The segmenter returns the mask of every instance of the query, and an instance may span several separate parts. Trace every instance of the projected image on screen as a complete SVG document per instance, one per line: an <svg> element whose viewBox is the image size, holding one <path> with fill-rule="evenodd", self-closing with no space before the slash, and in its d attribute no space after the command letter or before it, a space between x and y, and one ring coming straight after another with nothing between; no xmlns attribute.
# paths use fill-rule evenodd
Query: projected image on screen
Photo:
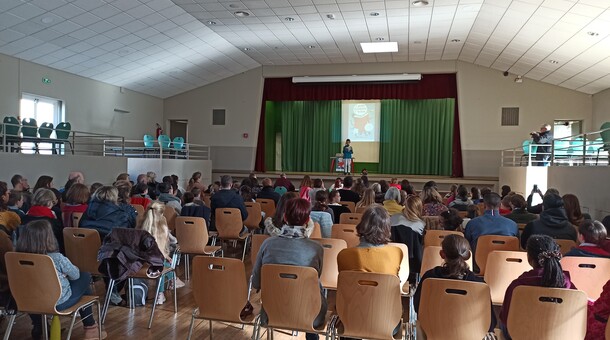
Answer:
<svg viewBox="0 0 610 340"><path fill-rule="evenodd" d="M348 138L355 142L362 141L374 141L378 140L376 128L376 117L378 113L374 103L350 103L348 106Z"/></svg>

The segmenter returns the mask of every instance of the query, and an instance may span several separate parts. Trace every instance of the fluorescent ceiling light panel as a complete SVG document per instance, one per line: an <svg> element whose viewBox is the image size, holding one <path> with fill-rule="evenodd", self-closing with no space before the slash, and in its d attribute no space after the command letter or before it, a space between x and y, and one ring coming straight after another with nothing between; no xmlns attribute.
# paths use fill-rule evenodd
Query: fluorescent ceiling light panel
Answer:
<svg viewBox="0 0 610 340"><path fill-rule="evenodd" d="M326 76L301 76L292 78L293 83L314 83L337 82L387 82L410 81L417 81L421 80L422 76L421 74L380 74L376 75L348 75Z"/></svg>
<svg viewBox="0 0 610 340"><path fill-rule="evenodd" d="M398 42L371 42L369 43L360 43L363 53L379 53L398 52Z"/></svg>

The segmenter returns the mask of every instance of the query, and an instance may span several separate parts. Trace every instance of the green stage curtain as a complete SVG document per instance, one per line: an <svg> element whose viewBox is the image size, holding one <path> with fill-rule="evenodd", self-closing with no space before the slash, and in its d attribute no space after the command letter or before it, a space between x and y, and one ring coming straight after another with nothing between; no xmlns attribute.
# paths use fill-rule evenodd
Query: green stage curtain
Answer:
<svg viewBox="0 0 610 340"><path fill-rule="evenodd" d="M268 169L274 169L275 149L275 134L281 131L282 141L282 170L298 172L327 172L330 167L330 157L341 151L341 101L290 101L288 102L267 102L266 106L265 127L265 163ZM273 148L267 147L269 144L273 144Z"/></svg>
<svg viewBox="0 0 610 340"><path fill-rule="evenodd" d="M452 169L452 151L455 99L447 99L407 100L381 100L380 171L387 174L413 174L450 176Z"/></svg>

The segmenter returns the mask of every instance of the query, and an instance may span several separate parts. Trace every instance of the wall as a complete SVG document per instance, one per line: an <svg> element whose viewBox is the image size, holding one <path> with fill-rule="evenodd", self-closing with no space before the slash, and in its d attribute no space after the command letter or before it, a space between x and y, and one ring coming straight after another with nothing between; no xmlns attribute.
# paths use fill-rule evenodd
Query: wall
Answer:
<svg viewBox="0 0 610 340"><path fill-rule="evenodd" d="M136 181L138 175L152 171L157 174L157 181L161 182L163 176L175 174L179 177L179 187L186 188L189 180L194 172L198 171L202 173L201 181L205 185L211 184L212 175L212 163L208 160L191 160L169 159L132 158L128 158L127 167L127 171L130 175L130 180Z"/></svg>
<svg viewBox="0 0 610 340"><path fill-rule="evenodd" d="M452 61L424 62L278 66L265 66L165 100L164 119L189 119L189 123L196 121L199 137L194 143L208 143L213 146L214 170L253 170L260 111L263 81L265 77L286 77L302 75L330 75L353 74L394 73L448 73L457 72L459 108L464 170L465 176L497 177L500 164L500 150L517 146L544 122L551 122L555 119L581 119L585 121L585 131L591 126L592 99L589 95L532 80L526 79L520 85L514 82L514 76L504 77L501 72L467 63ZM501 108L506 106L520 106L520 125L516 127L500 127ZM224 108L232 115L238 113L239 121L231 120L225 128L211 127L211 108ZM247 141L241 137L245 131L251 135Z"/></svg>
<svg viewBox="0 0 610 340"><path fill-rule="evenodd" d="M163 115L163 100L155 97L128 90L121 92L119 87L100 82L4 55L0 54L0 116L9 115L18 115L20 95L24 92L63 100L65 107L66 121L70 122L73 130L125 136L130 139L141 139L145 133L154 133L155 122L161 122ZM115 108L131 111L127 114L114 113ZM51 84L42 84L43 76L52 80Z"/></svg>
<svg viewBox="0 0 610 340"><path fill-rule="evenodd" d="M593 122L590 130L598 130L604 122L610 121L610 89L606 90L593 95Z"/></svg>
<svg viewBox="0 0 610 340"><path fill-rule="evenodd" d="M255 156L262 98L263 80L260 67L211 84L165 99L164 104L164 120L183 119L188 120L188 129L189 143L211 145L211 157L214 169L235 170L241 170L248 171L253 169ZM226 109L226 126L212 126L212 109ZM248 138L243 137L244 132L248 134Z"/></svg>

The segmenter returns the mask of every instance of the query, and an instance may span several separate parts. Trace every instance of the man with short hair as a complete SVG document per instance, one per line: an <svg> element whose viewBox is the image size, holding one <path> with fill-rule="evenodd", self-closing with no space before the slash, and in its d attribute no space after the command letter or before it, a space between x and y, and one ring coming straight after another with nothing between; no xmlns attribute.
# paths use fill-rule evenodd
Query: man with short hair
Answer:
<svg viewBox="0 0 610 340"><path fill-rule="evenodd" d="M540 128L540 132L531 132L530 134L533 140L533 144L537 144L536 156L536 160L534 166L548 166L551 155L553 137L550 124L543 124Z"/></svg>
<svg viewBox="0 0 610 340"><path fill-rule="evenodd" d="M11 184L13 185L14 191L19 192L23 195L23 204L21 209L26 213L28 212L31 205L32 196L30 192L30 187L27 179L21 175L15 174L11 179Z"/></svg>
<svg viewBox="0 0 610 340"><path fill-rule="evenodd" d="M285 173L281 173L279 178L275 180L274 188L281 187L285 187L289 192L295 191L295 187L294 186L289 179L288 180Z"/></svg>
<svg viewBox="0 0 610 340"><path fill-rule="evenodd" d="M216 230L215 225L215 212L217 208L235 208L239 209L241 213L242 221L248 218L248 213L243 200L239 193L232 189L233 181L232 177L228 175L222 175L220 182L220 190L211 196L211 222L212 226L211 230Z"/></svg>
<svg viewBox="0 0 610 340"><path fill-rule="evenodd" d="M343 201L350 201L356 203L360 202L360 195L352 190L351 189L351 188L353 184L353 177L351 176L346 176L344 179L343 184L343 188L337 191L340 193L341 199Z"/></svg>
<svg viewBox="0 0 610 340"><path fill-rule="evenodd" d="M275 192L273 187L272 184L272 180L269 178L264 178L262 182L262 188L258 194L257 193L257 198L267 199L271 199L274 200L276 207L281 197L280 193Z"/></svg>
<svg viewBox="0 0 610 340"><path fill-rule="evenodd" d="M182 207L180 199L175 196L175 191L171 183L161 182L158 186L160 193L158 200L162 202L167 206L174 208L177 214L180 216Z"/></svg>
<svg viewBox="0 0 610 340"><path fill-rule="evenodd" d="M466 226L464 234L465 238L469 241L473 254L475 253L478 239L481 236L485 235L518 236L518 225L513 221L500 215L499 210L501 199L500 195L492 192L485 195L483 198L485 208L485 212L483 215L470 220Z"/></svg>

